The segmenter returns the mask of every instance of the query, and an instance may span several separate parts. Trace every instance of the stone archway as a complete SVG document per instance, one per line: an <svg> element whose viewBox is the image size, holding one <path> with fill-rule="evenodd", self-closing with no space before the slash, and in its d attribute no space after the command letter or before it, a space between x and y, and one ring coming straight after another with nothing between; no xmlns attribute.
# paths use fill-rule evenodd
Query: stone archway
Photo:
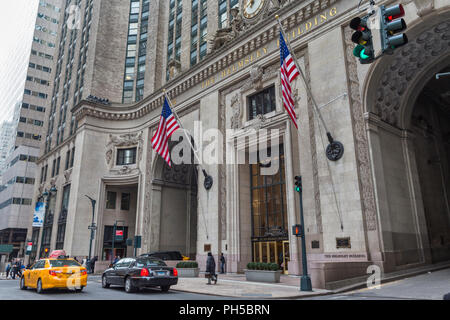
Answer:
<svg viewBox="0 0 450 320"><path fill-rule="evenodd" d="M369 71L364 88L364 107L368 124L368 135L378 214L379 236L384 258L383 265L386 272L425 263L430 263L450 259L450 256L436 255L433 242L436 228L430 228L430 221L436 218L430 213L430 195L422 189L429 186L432 179L423 174L425 160L431 154L425 153L419 130L413 120L419 109L418 105L424 98L423 93L425 88L434 75L450 64L450 12L431 15L414 25L408 32L410 43L400 49L392 56L382 57ZM450 247L450 229L441 242ZM445 189L445 181L439 188ZM433 181L433 187L438 185ZM443 212L444 218L447 213Z"/></svg>
<svg viewBox="0 0 450 320"><path fill-rule="evenodd" d="M195 259L196 254L197 236L197 188L198 182L197 171L194 164L173 164L170 168L159 155L155 160L153 174L152 186L153 192L152 198L151 223L150 228L151 232L150 251L179 251L184 255Z"/></svg>

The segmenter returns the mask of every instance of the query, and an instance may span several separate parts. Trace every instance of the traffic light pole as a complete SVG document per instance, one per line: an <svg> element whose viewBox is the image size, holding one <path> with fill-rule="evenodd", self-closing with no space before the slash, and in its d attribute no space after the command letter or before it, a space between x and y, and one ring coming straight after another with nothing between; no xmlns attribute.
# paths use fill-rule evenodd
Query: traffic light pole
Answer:
<svg viewBox="0 0 450 320"><path fill-rule="evenodd" d="M94 238L95 226L94 220L95 214L95 210L96 200L95 200L90 197L86 195L85 196L91 201L92 207L92 222L90 227L89 228L91 231L90 243L89 250L89 254L88 258L90 262L91 259L92 243Z"/></svg>
<svg viewBox="0 0 450 320"><path fill-rule="evenodd" d="M300 221L302 228L301 239L302 245L301 243L302 249L302 264L303 274L301 278L300 291L312 291L312 285L311 280L308 274L307 262L306 247L305 227L304 222L303 204L302 195L302 185L300 185L299 192L298 190L299 195L300 205Z"/></svg>

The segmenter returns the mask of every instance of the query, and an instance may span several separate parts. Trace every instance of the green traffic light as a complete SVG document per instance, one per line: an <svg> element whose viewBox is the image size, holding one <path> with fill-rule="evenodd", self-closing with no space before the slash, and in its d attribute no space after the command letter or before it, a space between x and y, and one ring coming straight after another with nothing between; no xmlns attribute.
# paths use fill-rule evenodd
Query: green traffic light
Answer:
<svg viewBox="0 0 450 320"><path fill-rule="evenodd" d="M370 59L370 56L365 53L366 48L362 45L358 45L354 48L353 53L353 55L356 57L360 58L364 60Z"/></svg>
<svg viewBox="0 0 450 320"><path fill-rule="evenodd" d="M301 188L299 187L297 187L295 188L296 192L301 192Z"/></svg>

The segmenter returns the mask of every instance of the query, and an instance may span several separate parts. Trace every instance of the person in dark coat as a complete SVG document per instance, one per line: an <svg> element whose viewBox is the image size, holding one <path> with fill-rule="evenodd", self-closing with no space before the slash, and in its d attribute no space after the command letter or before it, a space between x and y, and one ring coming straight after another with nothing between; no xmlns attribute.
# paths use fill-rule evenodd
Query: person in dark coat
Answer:
<svg viewBox="0 0 450 320"><path fill-rule="evenodd" d="M6 267L6 279L8 279L11 269L11 265L9 262L8 265Z"/></svg>
<svg viewBox="0 0 450 320"><path fill-rule="evenodd" d="M95 264L98 259L98 256L96 256L91 260L90 265L91 269L91 273L94 273L95 269Z"/></svg>
<svg viewBox="0 0 450 320"><path fill-rule="evenodd" d="M211 252L208 252L208 255L206 265L206 273L209 274L208 281L207 285L208 284L211 284L211 278L215 283L216 285L217 281L217 277L215 271L216 266L214 258Z"/></svg>
<svg viewBox="0 0 450 320"><path fill-rule="evenodd" d="M224 274L225 272L225 265L226 261L223 253L222 252L220 258L221 274Z"/></svg>
<svg viewBox="0 0 450 320"><path fill-rule="evenodd" d="M16 260L12 265L11 274L11 278L14 279L15 279L16 276L18 272L19 266L18 267L18 263Z"/></svg>

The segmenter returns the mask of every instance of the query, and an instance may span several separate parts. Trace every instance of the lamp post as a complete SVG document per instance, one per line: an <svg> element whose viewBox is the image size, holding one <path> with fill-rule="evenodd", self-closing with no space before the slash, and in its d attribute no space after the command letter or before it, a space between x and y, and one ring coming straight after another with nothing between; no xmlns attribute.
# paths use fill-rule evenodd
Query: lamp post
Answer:
<svg viewBox="0 0 450 320"><path fill-rule="evenodd" d="M312 285L311 280L308 274L307 266L306 245L305 233L304 220L303 208L302 191L302 180L301 176L296 176L295 179L296 190L299 194L300 204L300 211L301 235L300 235L302 242L302 264L303 274L301 278L301 282L300 289L302 291L312 291Z"/></svg>
<svg viewBox="0 0 450 320"><path fill-rule="evenodd" d="M90 226L87 228L91 230L90 242L89 251L88 260L91 261L92 241L93 242L95 231L97 228L94 221L95 215L95 210L96 200L92 198L87 195L84 195L91 201L92 207L92 222Z"/></svg>

